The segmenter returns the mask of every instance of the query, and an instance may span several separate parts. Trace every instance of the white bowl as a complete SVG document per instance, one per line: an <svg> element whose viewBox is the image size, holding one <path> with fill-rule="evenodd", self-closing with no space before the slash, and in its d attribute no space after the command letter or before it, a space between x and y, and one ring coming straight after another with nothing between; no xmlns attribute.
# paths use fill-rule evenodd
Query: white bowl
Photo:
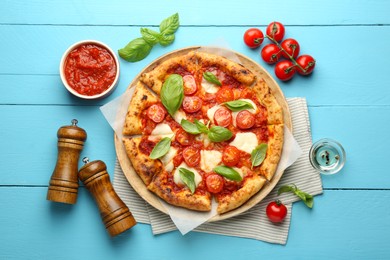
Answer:
<svg viewBox="0 0 390 260"><path fill-rule="evenodd" d="M97 99L106 97L110 94L111 94L117 85L119 77L120 67L118 59L115 53L110 47L103 43L99 41L93 40L85 40L77 42L69 47L64 53L61 59L60 66L60 76L63 83L67 90L73 95L83 99ZM67 57L70 52L81 45L85 45L86 44L92 44L105 48L112 56L116 64L116 75L114 80L110 86L104 91L101 93L92 96L80 94L69 85L66 79L64 71L65 63Z"/></svg>

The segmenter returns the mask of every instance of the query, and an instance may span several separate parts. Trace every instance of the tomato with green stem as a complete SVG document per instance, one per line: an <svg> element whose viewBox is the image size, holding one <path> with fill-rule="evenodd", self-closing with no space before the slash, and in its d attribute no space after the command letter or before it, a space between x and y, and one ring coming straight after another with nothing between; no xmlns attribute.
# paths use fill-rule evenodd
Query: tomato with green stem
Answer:
<svg viewBox="0 0 390 260"><path fill-rule="evenodd" d="M298 57L300 50L300 46L298 42L294 39L290 38L289 39L283 40L283 42L281 44L282 49L284 49L284 51L282 51L282 56L288 59L291 57L295 58Z"/></svg>
<svg viewBox="0 0 390 260"><path fill-rule="evenodd" d="M287 207L279 200L275 200L277 201L270 202L267 207L266 210L266 214L270 221L274 223L279 223L283 221L287 215Z"/></svg>
<svg viewBox="0 0 390 260"><path fill-rule="evenodd" d="M283 81L287 81L289 80L295 75L296 71L296 66L289 60L283 60L276 64L275 69L275 74L279 79Z"/></svg>
<svg viewBox="0 0 390 260"><path fill-rule="evenodd" d="M308 55L300 55L296 60L297 64L299 65L297 70L299 74L303 75L307 75L311 74L314 69L315 65L316 62L312 56Z"/></svg>
<svg viewBox="0 0 390 260"><path fill-rule="evenodd" d="M265 46L264 46L261 52L261 56L264 61L269 64L273 64L277 62L278 62L281 57L281 52L282 52L279 47L275 44L269 44Z"/></svg>
<svg viewBox="0 0 390 260"><path fill-rule="evenodd" d="M249 28L244 34L244 41L247 46L251 48L255 48L259 47L262 43L264 39L264 36L262 31L256 28Z"/></svg>
<svg viewBox="0 0 390 260"><path fill-rule="evenodd" d="M266 33L267 36L273 38L275 41L280 42L283 38L285 34L285 28L283 24L275 21L271 23L267 26Z"/></svg>

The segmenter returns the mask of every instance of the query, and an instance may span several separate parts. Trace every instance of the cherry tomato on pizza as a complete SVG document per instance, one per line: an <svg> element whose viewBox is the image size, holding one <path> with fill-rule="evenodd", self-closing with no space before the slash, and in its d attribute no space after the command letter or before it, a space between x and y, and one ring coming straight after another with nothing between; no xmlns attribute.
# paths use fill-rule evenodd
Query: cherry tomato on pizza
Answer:
<svg viewBox="0 0 390 260"><path fill-rule="evenodd" d="M206 177L206 184L207 190L211 193L218 193L222 191L224 186L224 180L222 176L217 174L211 174Z"/></svg>
<svg viewBox="0 0 390 260"><path fill-rule="evenodd" d="M264 35L263 35L262 31L256 28L249 28L244 34L244 41L247 46L251 48L255 48L259 47L262 43L264 39Z"/></svg>
<svg viewBox="0 0 390 260"><path fill-rule="evenodd" d="M242 110L237 114L236 121L237 126L241 129L248 129L254 126L255 122L255 117L253 114L246 110Z"/></svg>
<svg viewBox="0 0 390 260"><path fill-rule="evenodd" d="M202 100L200 97L194 96L185 96L183 100L183 104L182 105L184 110L189 113L194 113L198 111L202 108Z"/></svg>
<svg viewBox="0 0 390 260"><path fill-rule="evenodd" d="M222 103L234 100L234 93L232 89L228 87L221 87L216 94L216 100L218 103Z"/></svg>
<svg viewBox="0 0 390 260"><path fill-rule="evenodd" d="M192 144L194 141L194 135L192 135L188 133L181 128L176 132L175 136L175 140L180 143L180 144L184 146L188 146Z"/></svg>
<svg viewBox="0 0 390 260"><path fill-rule="evenodd" d="M289 80L294 76L296 72L296 68L294 64L289 60L285 60L278 62L275 67L275 74L280 80L285 81Z"/></svg>
<svg viewBox="0 0 390 260"><path fill-rule="evenodd" d="M269 64L273 64L277 62L281 57L283 51L281 51L279 47L275 44L271 43L263 47L262 51L261 52L261 56L264 61Z"/></svg>
<svg viewBox="0 0 390 260"><path fill-rule="evenodd" d="M178 152L174 157L172 161L173 161L174 167L178 167L183 161L183 156L181 152Z"/></svg>
<svg viewBox="0 0 390 260"><path fill-rule="evenodd" d="M214 121L216 125L224 127L228 127L231 123L232 122L232 118L230 110L226 108L222 107L218 109L217 109L214 115Z"/></svg>
<svg viewBox="0 0 390 260"><path fill-rule="evenodd" d="M184 148L182 155L183 153L183 158L185 162L188 166L193 167L197 166L200 162L200 151L199 149L192 146L191 146Z"/></svg>
<svg viewBox="0 0 390 260"><path fill-rule="evenodd" d="M291 58L288 56L289 55L293 57L295 59L299 54L300 50L300 46L298 42L294 39L290 38L289 39L285 39L281 44L281 46L285 51L282 51L282 56L287 59ZM287 55L286 52L289 54Z"/></svg>
<svg viewBox="0 0 390 260"><path fill-rule="evenodd" d="M267 27L266 31L266 35L272 38L278 42L280 42L283 38L285 33L285 29L284 25L279 22L271 22Z"/></svg>
<svg viewBox="0 0 390 260"><path fill-rule="evenodd" d="M191 75L186 75L183 77L184 87L184 94L187 95L193 95L197 90L198 89L196 83L195 78Z"/></svg>
<svg viewBox="0 0 390 260"><path fill-rule="evenodd" d="M159 123L163 121L165 117L166 113L166 111L164 107L160 104L154 104L148 108L147 112L147 116L156 123Z"/></svg>
<svg viewBox="0 0 390 260"><path fill-rule="evenodd" d="M240 151L234 146L228 146L224 148L222 155L222 160L223 164L227 166L232 167L237 165L240 159Z"/></svg>
<svg viewBox="0 0 390 260"><path fill-rule="evenodd" d="M300 55L296 60L296 62L306 71L302 71L298 66L297 70L299 74L303 75L307 75L311 74L314 69L315 65L316 62L312 56L308 55Z"/></svg>
<svg viewBox="0 0 390 260"><path fill-rule="evenodd" d="M272 202L270 202L267 207L266 210L267 217L268 217L270 221L274 223L278 223L282 222L285 218L287 214L287 209L285 205L283 204L278 200Z"/></svg>

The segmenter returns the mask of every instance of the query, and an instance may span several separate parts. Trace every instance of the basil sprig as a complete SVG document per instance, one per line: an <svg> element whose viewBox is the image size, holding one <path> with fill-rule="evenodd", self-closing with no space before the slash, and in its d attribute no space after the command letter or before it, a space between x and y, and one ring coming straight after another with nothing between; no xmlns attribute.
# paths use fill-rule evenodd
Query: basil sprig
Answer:
<svg viewBox="0 0 390 260"><path fill-rule="evenodd" d="M247 109L254 109L253 105L250 102L242 100L233 100L235 101L231 101L223 103L224 105L232 111L235 112Z"/></svg>
<svg viewBox="0 0 390 260"><path fill-rule="evenodd" d="M251 156L252 168L255 166L258 166L264 161L266 154L268 146L266 143L261 143L251 152Z"/></svg>
<svg viewBox="0 0 390 260"><path fill-rule="evenodd" d="M167 137L165 137L159 141L153 149L149 157L152 159L157 159L163 156L169 151L171 143L171 138Z"/></svg>
<svg viewBox="0 0 390 260"><path fill-rule="evenodd" d="M235 170L234 169L227 166L225 166L221 165L223 166L218 166L213 169L213 171L220 175L221 175L226 178L230 180L237 181L241 181L242 179L241 175Z"/></svg>
<svg viewBox="0 0 390 260"><path fill-rule="evenodd" d="M222 85L218 78L212 73L210 72L205 72L204 71L203 76L205 79L205 80L209 82L217 85L220 86Z"/></svg>
<svg viewBox="0 0 390 260"><path fill-rule="evenodd" d="M183 119L182 118L181 124L182 128L187 132L191 134L196 134L205 133L212 142L222 142L230 139L233 135L231 131L226 128L219 126L214 126L209 129L206 125L201 122L197 120L194 120L194 124L187 120Z"/></svg>
<svg viewBox="0 0 390 260"><path fill-rule="evenodd" d="M176 32L179 27L179 17L178 13L177 13L165 19L160 23L159 32L146 28L140 28L141 38L137 38L131 41L123 48L118 50L119 56L127 61L132 62L136 62L141 60L145 58L151 51L153 46L158 43L163 46L166 46L170 44L174 41L175 37L174 33Z"/></svg>
<svg viewBox="0 0 390 260"><path fill-rule="evenodd" d="M179 168L179 172L180 176L181 179L184 183L190 190L192 194L194 193L196 188L195 179L195 174L191 171L185 168Z"/></svg>
<svg viewBox="0 0 390 260"><path fill-rule="evenodd" d="M165 81L162 87L160 95L161 100L164 106L167 110L169 114L173 117L175 113L180 107L184 98L184 95L183 80L182 76L177 74L171 74Z"/></svg>
<svg viewBox="0 0 390 260"><path fill-rule="evenodd" d="M298 189L298 187L294 184L290 186L288 185L281 186L278 191L278 195L279 195L285 192L292 192L302 200L307 207L312 208L314 203L314 199L313 196Z"/></svg>

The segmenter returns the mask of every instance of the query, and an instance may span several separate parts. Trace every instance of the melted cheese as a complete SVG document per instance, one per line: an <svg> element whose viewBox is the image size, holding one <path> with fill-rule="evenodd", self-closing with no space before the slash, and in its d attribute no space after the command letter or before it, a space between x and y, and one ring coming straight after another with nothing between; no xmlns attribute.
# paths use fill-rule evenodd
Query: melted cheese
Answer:
<svg viewBox="0 0 390 260"><path fill-rule="evenodd" d="M190 167L185 163L183 161L183 163L179 165L176 169L174 173L174 182L178 185L185 185L180 176L179 168L184 168L188 170L194 172L195 182L196 188L202 180L202 177L196 169Z"/></svg>
<svg viewBox="0 0 390 260"><path fill-rule="evenodd" d="M209 82L203 78L201 84L202 87L206 93L217 93L220 88L220 87L215 84L211 83L212 82Z"/></svg>
<svg viewBox="0 0 390 260"><path fill-rule="evenodd" d="M207 115L209 119L213 124L214 122L214 115L217 110L222 107L221 105L217 105L215 106L214 106L207 110Z"/></svg>
<svg viewBox="0 0 390 260"><path fill-rule="evenodd" d="M180 124L182 119L187 119L186 115L184 111L178 110L174 115L173 117L176 122Z"/></svg>
<svg viewBox="0 0 390 260"><path fill-rule="evenodd" d="M201 153L201 159L200 166L203 171L208 172L212 172L215 167L221 162L222 158L222 153L218 151L212 150L201 150L200 155Z"/></svg>
<svg viewBox="0 0 390 260"><path fill-rule="evenodd" d="M253 107L253 109L245 109L248 111L253 114L255 114L257 110L257 106L256 105L252 100L248 99L240 99L238 100L249 102ZM241 111L236 111L238 112L232 112L232 122L235 127L236 127L236 120L237 114Z"/></svg>
<svg viewBox="0 0 390 260"><path fill-rule="evenodd" d="M159 125L158 123L152 132L151 135L156 135L166 137L172 137L173 133L174 134L172 130L169 125L164 123L160 123Z"/></svg>
<svg viewBox="0 0 390 260"><path fill-rule="evenodd" d="M257 137L254 133L248 132L244 132L246 133L237 133L235 138L230 144L231 146L235 146L238 149L245 152L250 153L258 146L258 141Z"/></svg>
<svg viewBox="0 0 390 260"><path fill-rule="evenodd" d="M172 171L174 167L173 163L173 159L176 155L177 153L177 149L171 146L167 154L160 158L161 163L162 162L164 166L166 171L170 172Z"/></svg>

